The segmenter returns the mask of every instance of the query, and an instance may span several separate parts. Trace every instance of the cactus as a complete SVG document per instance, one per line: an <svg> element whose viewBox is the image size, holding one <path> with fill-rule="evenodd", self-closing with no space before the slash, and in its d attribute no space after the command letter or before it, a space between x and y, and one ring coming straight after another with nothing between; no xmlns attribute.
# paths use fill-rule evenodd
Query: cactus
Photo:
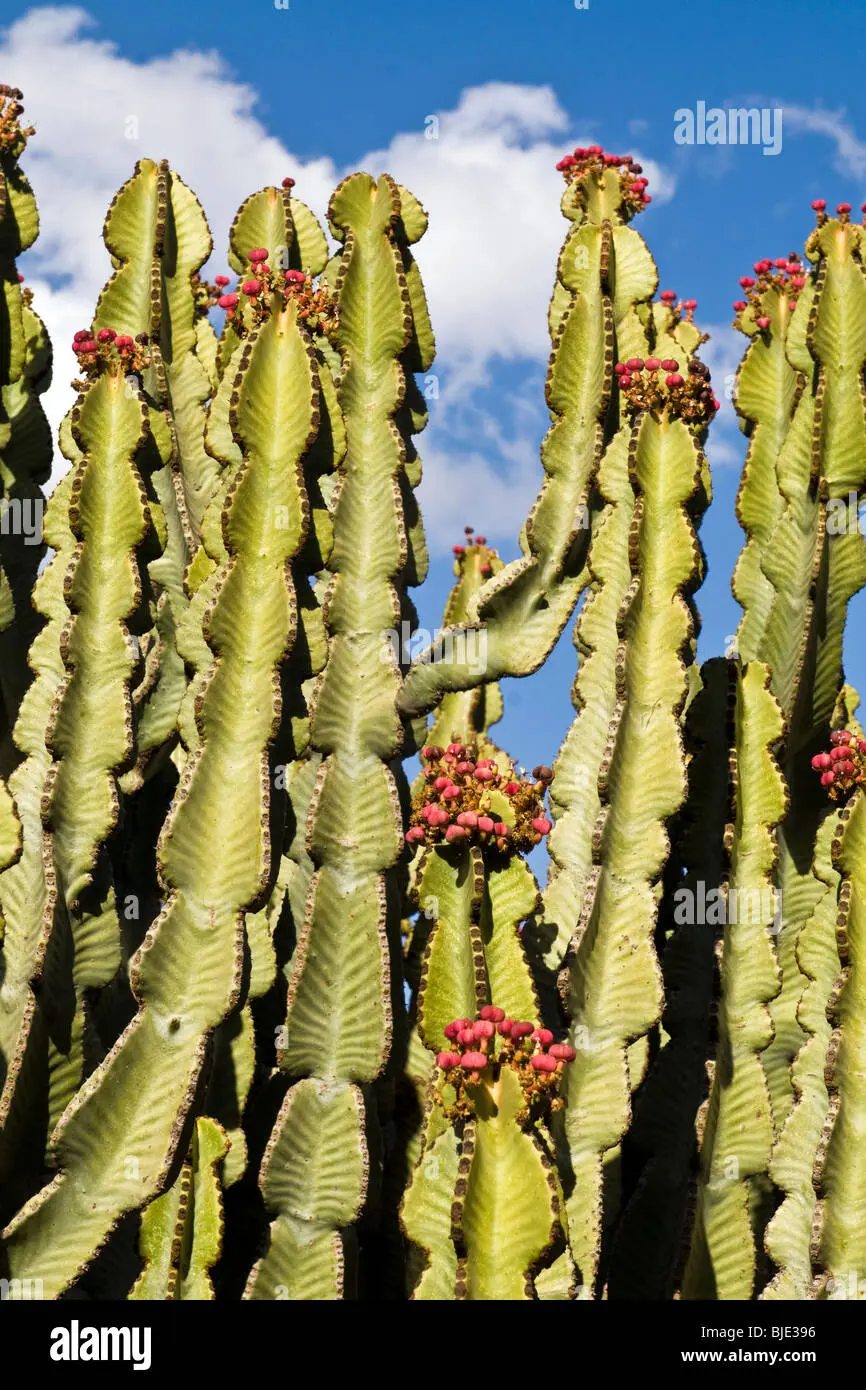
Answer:
<svg viewBox="0 0 866 1390"><path fill-rule="evenodd" d="M18 91L0 88L0 994L0 1264L12 1290L39 1279L46 1298L314 1300L837 1299L866 1280L861 1165L865 740L841 662L848 602L866 582L866 547L852 516L866 493L864 228L820 202L804 254L758 262L734 308L747 342L735 400L749 445L736 507L746 538L732 581L743 615L734 650L697 668L697 594L707 567L697 533L713 492L703 447L716 410L693 301L662 291L648 246L629 223L650 199L639 165L592 145L560 160L567 230L550 303L549 430L541 446L542 484L510 564L470 527L454 552L454 584L435 643L410 661L403 640L418 624L410 593L427 575L415 438L428 418L415 378L433 362L434 340L415 250L428 225L420 201L388 175L350 174L331 196L327 236L288 178L245 199L229 231L228 275L200 278L213 241L199 202L169 163L142 159L112 202L103 231L114 271L75 341L77 398L58 435L70 470L51 494L38 537L4 520L40 508L52 450L39 398L50 378L51 345L15 263L37 234L36 202L18 163L28 140ZM503 712L502 680L538 670L575 613L574 719L561 748L528 776L490 736ZM549 841L550 873L540 888L529 855ZM705 923L681 909L713 898Z"/></svg>

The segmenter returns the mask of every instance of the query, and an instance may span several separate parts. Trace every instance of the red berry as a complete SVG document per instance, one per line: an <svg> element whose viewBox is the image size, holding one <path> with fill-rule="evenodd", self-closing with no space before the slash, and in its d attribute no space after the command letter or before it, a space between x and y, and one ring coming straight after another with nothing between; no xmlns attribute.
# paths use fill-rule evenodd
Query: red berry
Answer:
<svg viewBox="0 0 866 1390"><path fill-rule="evenodd" d="M90 340L92 336L91 330L80 330L75 332L72 341L76 343Z"/></svg>
<svg viewBox="0 0 866 1390"><path fill-rule="evenodd" d="M547 1054L537 1054L530 1058L530 1064L535 1071L546 1073L553 1073L557 1068L557 1060Z"/></svg>
<svg viewBox="0 0 866 1390"><path fill-rule="evenodd" d="M516 1021L512 1023L511 1032L511 1036L515 1038L529 1037L533 1032L533 1024L523 1021Z"/></svg>
<svg viewBox="0 0 866 1390"><path fill-rule="evenodd" d="M254 263L263 262L267 260L268 256L268 251L264 248L255 248L249 252L247 258L249 262Z"/></svg>
<svg viewBox="0 0 866 1390"><path fill-rule="evenodd" d="M478 1072L483 1070L486 1066L488 1060L484 1053L478 1052L466 1052L461 1059L460 1064L463 1070L469 1072Z"/></svg>
<svg viewBox="0 0 866 1390"><path fill-rule="evenodd" d="M288 189L292 188L295 184L295 180L291 177L287 177L282 180L282 187Z"/></svg>

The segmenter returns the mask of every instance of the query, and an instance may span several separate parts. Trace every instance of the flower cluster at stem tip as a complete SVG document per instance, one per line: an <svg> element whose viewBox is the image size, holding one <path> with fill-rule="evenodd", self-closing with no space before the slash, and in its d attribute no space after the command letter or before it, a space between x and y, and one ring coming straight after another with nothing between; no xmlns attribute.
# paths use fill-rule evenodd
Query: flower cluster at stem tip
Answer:
<svg viewBox="0 0 866 1390"><path fill-rule="evenodd" d="M752 309L755 323L763 333L770 328L770 319L763 312L763 297L767 290L775 289L788 299L789 308L793 311L800 293L806 284L806 269L797 253L793 252L787 257L760 260L754 264L754 276L742 276L739 282L746 298L734 302L733 307L736 315L734 326L744 331L740 316L748 309Z"/></svg>
<svg viewBox="0 0 866 1390"><path fill-rule="evenodd" d="M338 306L328 287L324 284L314 287L311 274L295 269L273 269L268 263L269 254L266 248L259 247L248 250L246 258L251 267L250 273L241 278L234 291L228 291L229 279L223 275L214 278L218 294L214 304L226 312L226 316L239 336L244 336L249 325L258 326L270 316L274 296L278 297L284 308L289 302L296 301L298 320L312 336L333 337L338 326Z"/></svg>
<svg viewBox="0 0 866 1390"><path fill-rule="evenodd" d="M439 1095L447 1116L452 1119L469 1119L475 1112L474 1088L487 1082L495 1082L502 1067L507 1066L517 1073L526 1106L518 1115L519 1122L525 1123L562 1108L563 1102L557 1092L565 1065L574 1061L577 1053L569 1044L555 1042L552 1031L527 1021L509 1019L502 1008L486 1005L475 1020L456 1019L443 1030L450 1047L437 1054L437 1065L444 1074L444 1083L454 1089L455 1099L450 1105Z"/></svg>
<svg viewBox="0 0 866 1390"><path fill-rule="evenodd" d="M0 155L6 155L16 160L23 152L29 137L36 133L34 127L22 127L18 118L23 114L22 95L21 90L0 84Z"/></svg>
<svg viewBox="0 0 866 1390"><path fill-rule="evenodd" d="M408 844L475 844L508 853L527 852L540 842L553 826L544 812L543 797L554 774L542 764L533 770L533 782L519 776L512 765L507 773L501 771L493 758L479 758L476 745L453 742L446 748L430 744L422 749L424 788L413 798L410 828L405 838Z"/></svg>
<svg viewBox="0 0 866 1390"><path fill-rule="evenodd" d="M690 424L705 427L719 408L719 402L711 390L709 368L696 358L689 362L685 378L681 373L679 363L671 358L660 359L653 357L643 359L635 357L615 365L615 373L622 400L632 411L648 411L658 416L663 411Z"/></svg>
<svg viewBox="0 0 866 1390"><path fill-rule="evenodd" d="M78 331L74 334L72 347L85 378L94 378L103 373L114 375L139 374L152 364L148 348L149 336L145 333L138 334L135 339L128 335L119 334L112 328L104 327L96 331L92 329ZM83 389L83 381L73 381L73 387L77 390Z"/></svg>
<svg viewBox="0 0 866 1390"><path fill-rule="evenodd" d="M607 152L598 144L587 147L578 147L559 161L556 166L557 170L563 173L567 183L584 182L590 177L595 177L598 182L606 169L613 169L618 173L623 213L627 217L631 217L649 204L653 199L645 192L649 182L642 174L642 166L629 155L618 155Z"/></svg>
<svg viewBox="0 0 866 1390"><path fill-rule="evenodd" d="M839 801L846 799L854 789L866 780L866 742L848 730L837 730L830 734L831 750L814 755L811 761L812 768L820 774L821 785L826 788L832 800Z"/></svg>
<svg viewBox="0 0 866 1390"><path fill-rule="evenodd" d="M454 572L459 579L465 571L467 559L473 555L477 555L480 560L479 573L484 580L493 574L493 561L499 558L497 550L487 546L486 536L480 535L474 535L474 528L468 525L464 529L466 539L465 543L453 546L452 551L455 557Z"/></svg>

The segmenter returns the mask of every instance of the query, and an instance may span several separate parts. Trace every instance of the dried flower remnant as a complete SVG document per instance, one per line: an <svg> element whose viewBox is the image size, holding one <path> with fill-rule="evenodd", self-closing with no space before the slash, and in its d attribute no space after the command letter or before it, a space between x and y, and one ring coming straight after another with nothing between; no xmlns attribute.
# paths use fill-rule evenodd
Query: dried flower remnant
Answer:
<svg viewBox="0 0 866 1390"><path fill-rule="evenodd" d="M23 112L23 98L20 90L0 84L0 155L7 156L13 160L17 160L23 152L30 136L35 135L35 128L31 126L24 128L20 123L20 118Z"/></svg>

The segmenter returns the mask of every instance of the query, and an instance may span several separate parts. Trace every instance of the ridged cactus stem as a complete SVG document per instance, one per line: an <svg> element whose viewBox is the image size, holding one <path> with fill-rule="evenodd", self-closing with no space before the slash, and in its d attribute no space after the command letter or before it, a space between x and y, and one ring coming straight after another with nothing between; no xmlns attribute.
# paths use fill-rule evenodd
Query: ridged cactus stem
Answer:
<svg viewBox="0 0 866 1390"><path fill-rule="evenodd" d="M678 372L670 385L660 383L655 358L649 368L632 366L621 389L635 410L628 447L628 471L635 498L633 518L622 545L633 576L616 620L615 708L598 777L601 806L592 841L595 871L587 890L587 905L571 948L567 1005L578 1059L567 1075L565 1125L573 1182L569 1205L569 1237L582 1288L590 1295L597 1280L603 1228L616 1206L615 1193L603 1200L604 1168L616 1155L631 1118L631 1093L643 1079L649 1057L649 1035L662 1013L661 979L654 941L662 872L670 849L664 825L682 804L686 788L684 748L678 720L687 692L687 663L692 659L695 622L690 595L703 569L694 523L706 504L705 465L697 434L681 417L699 397L695 377L688 386Z"/></svg>
<svg viewBox="0 0 866 1390"><path fill-rule="evenodd" d="M464 690L506 676L524 676L538 669L554 646L587 584L586 557L590 538L595 476L603 450L619 425L611 409L615 339L622 355L646 345L637 305L651 296L657 283L655 268L641 237L625 224L641 205L628 187L635 175L629 163L608 164L592 154L566 171L569 181L562 200L562 211L572 224L560 255L550 311L551 353L545 395L554 420L541 447L544 482L521 535L522 556L488 581L463 627L484 626L486 633L486 664L481 672L468 661L431 661L427 652L413 665L400 696L400 710L412 717L434 708L445 691Z"/></svg>
<svg viewBox="0 0 866 1390"><path fill-rule="evenodd" d="M332 576L323 603L329 658L313 701L309 742L322 757L307 823L307 848L315 868L289 976L285 1046L279 1053L280 1066L295 1080L270 1140L261 1177L266 1202L277 1209L268 1252L253 1270L246 1296L331 1299L354 1296L356 1241L352 1227L366 1205L371 1174L368 1135L377 1133L370 1088L388 1064L395 1024L402 1027L399 966L400 882L397 867L403 843L400 791L394 766L405 736L395 706L401 674L387 634L399 625L409 552L405 505L407 444L401 412L415 359L429 364L428 324L416 268L407 273L407 238L415 240L427 223L414 200L388 176L356 174L343 181L330 200L329 222L342 243L330 281L340 310L336 342L343 357L338 392L348 443L333 508L334 545L327 565ZM295 1182L287 1186L279 1170L299 1165L302 1155L312 1156ZM372 1170L374 1202L378 1175Z"/></svg>
<svg viewBox="0 0 866 1390"><path fill-rule="evenodd" d="M131 981L140 1009L103 1064L82 1087L62 1119L55 1136L60 1172L19 1214L5 1233L10 1268L42 1278L49 1298L67 1288L103 1244L123 1214L147 1203L172 1181L216 1027L240 1004L244 987L245 913L258 907L269 890L273 870L270 820L274 791L269 753L280 723L280 667L295 638L298 617L290 562L303 543L309 522L301 462L315 435L318 421L318 378L312 345L297 320L297 306L274 298L269 316L245 343L233 382L230 421L243 461L223 510L222 527L228 560L220 564L204 628L214 661L199 682L197 708L200 742L186 765L158 851L166 903L133 963ZM278 503L286 505L286 526L277 525Z"/></svg>
<svg viewBox="0 0 866 1390"><path fill-rule="evenodd" d="M700 1179L691 1248L682 1286L683 1298L750 1299L756 1291L770 1186L766 1176L773 1139L772 1107L761 1055L774 1035L768 1005L782 983L770 937L777 916L772 877L776 853L773 831L785 814L788 793L771 751L782 731L781 712L769 688L769 669L760 662L751 662L739 674L735 717L734 806L728 836L730 867L725 896L725 924L721 948L721 998L719 1007L718 1048L702 1130Z"/></svg>

